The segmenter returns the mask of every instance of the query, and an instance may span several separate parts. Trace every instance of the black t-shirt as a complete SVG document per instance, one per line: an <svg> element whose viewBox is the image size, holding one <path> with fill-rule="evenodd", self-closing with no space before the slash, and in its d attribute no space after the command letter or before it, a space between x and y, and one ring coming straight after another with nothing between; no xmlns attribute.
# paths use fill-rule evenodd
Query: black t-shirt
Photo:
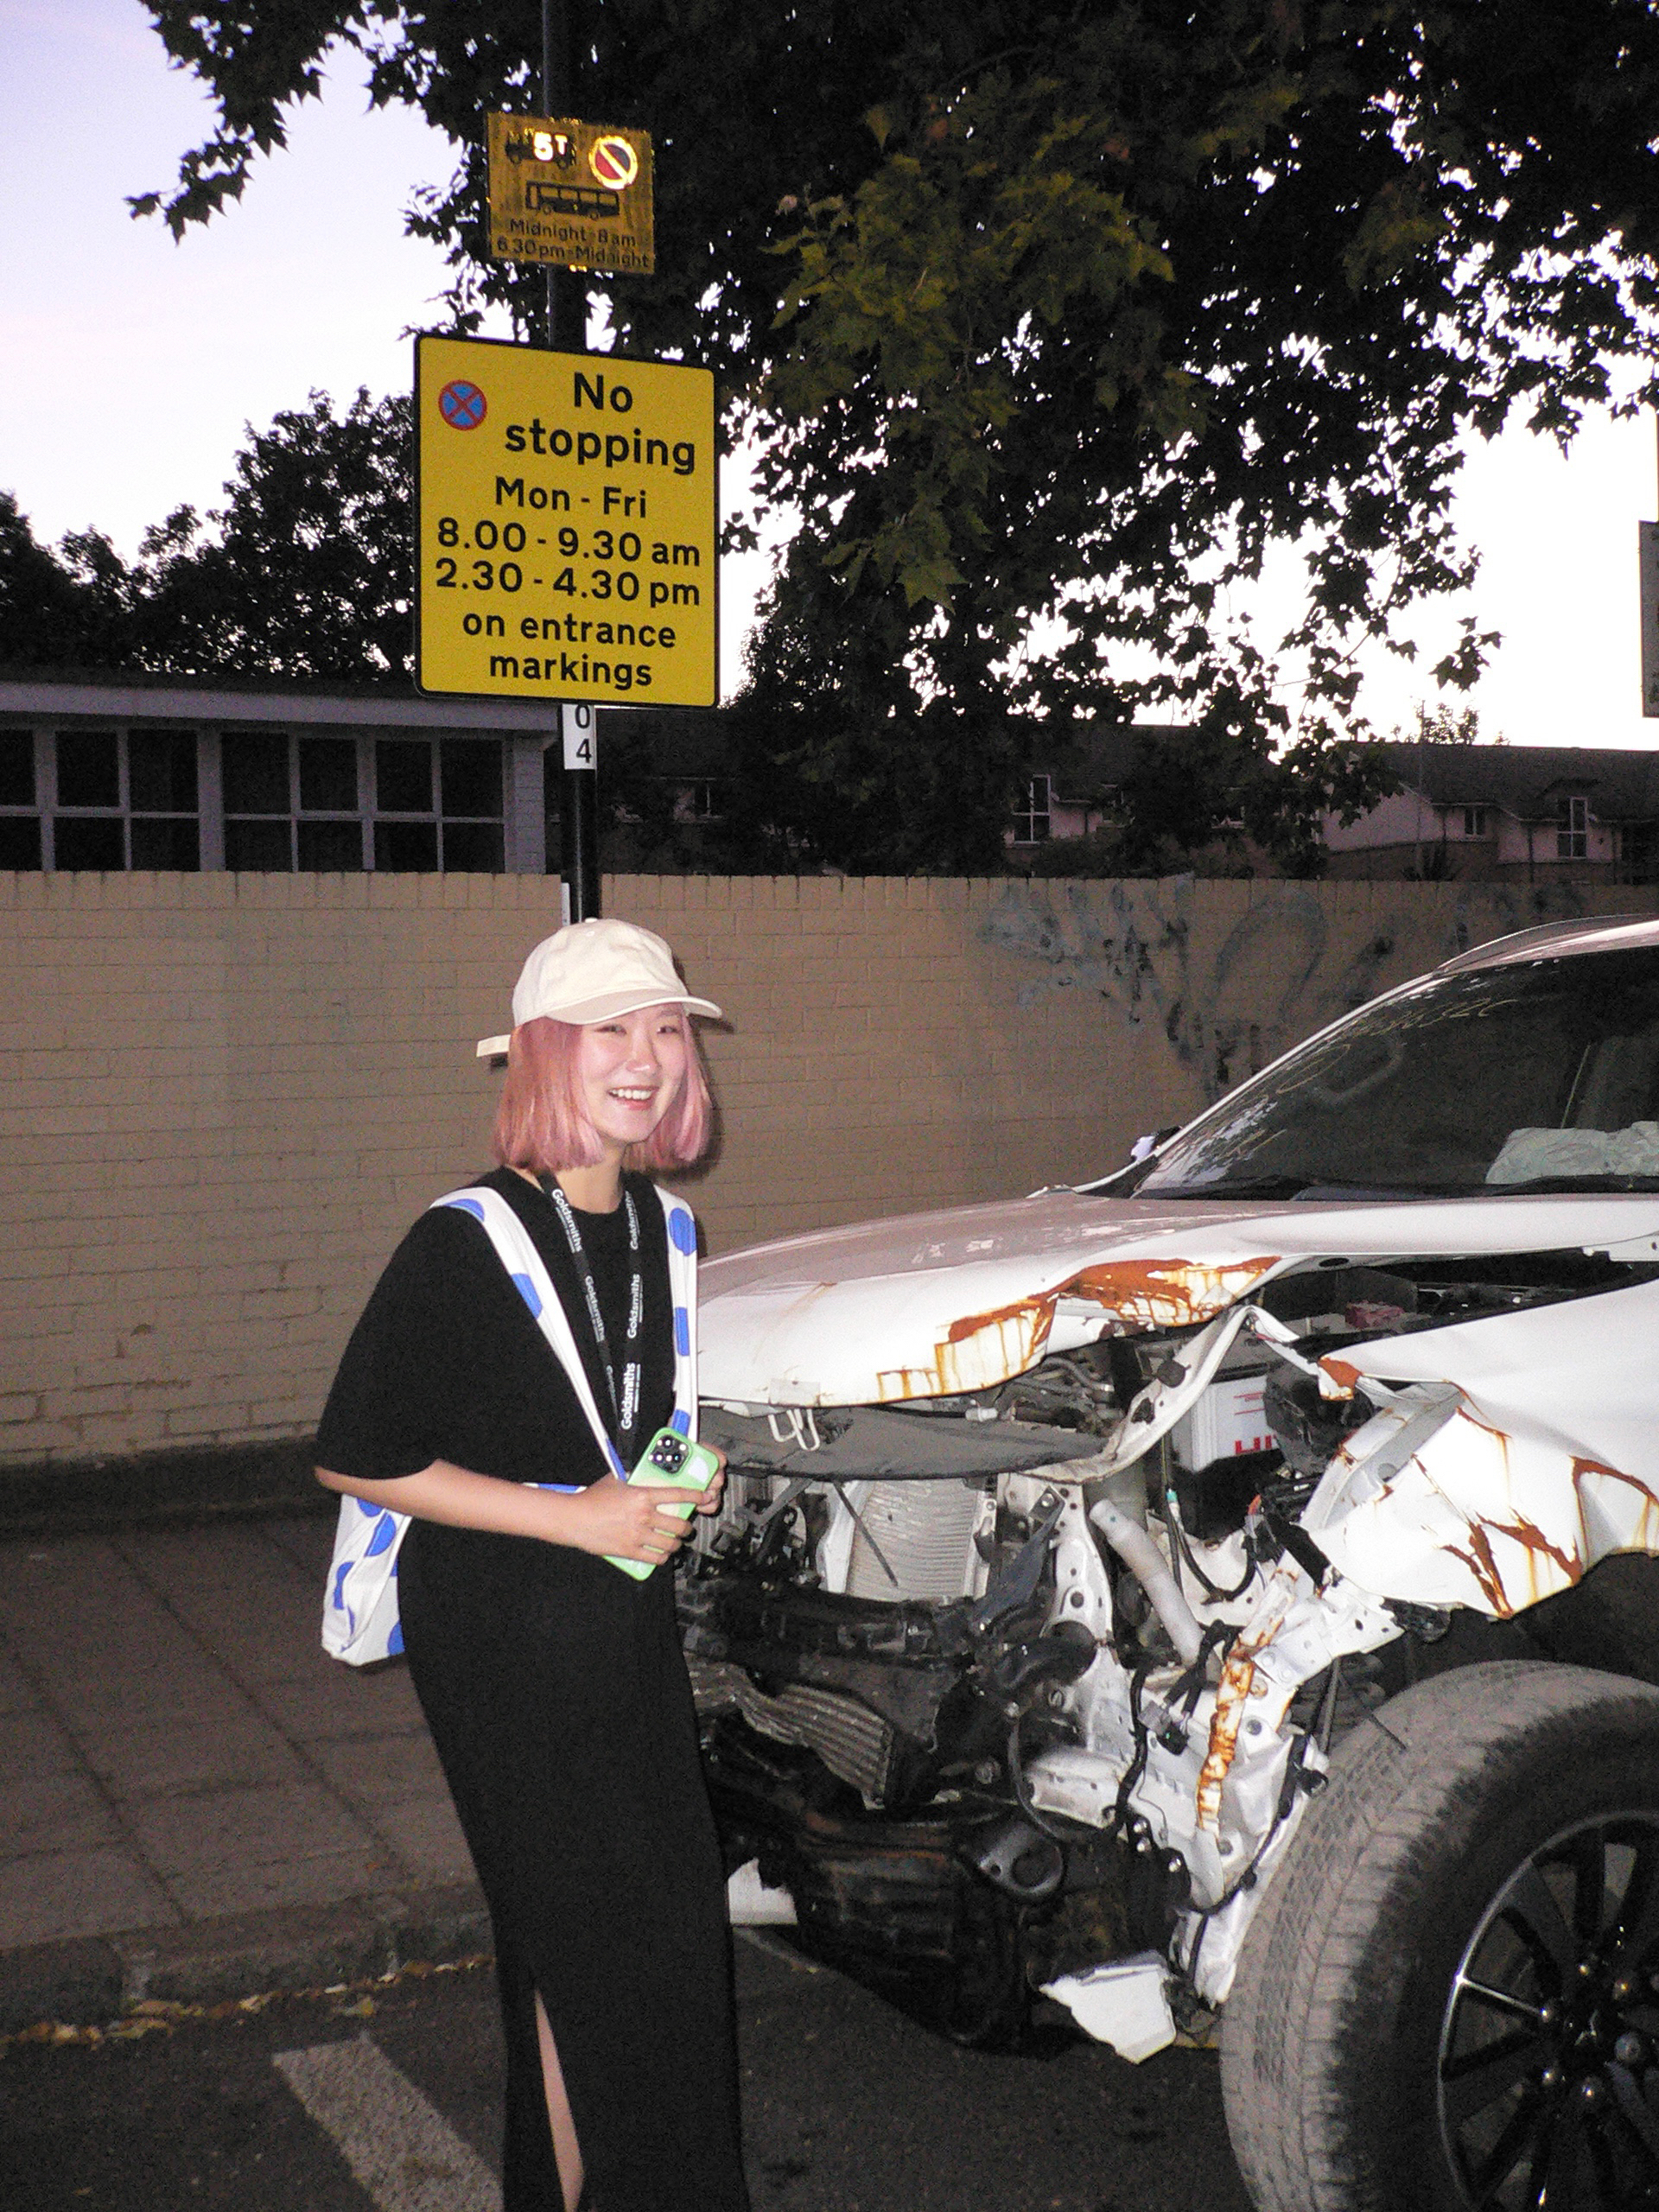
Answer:
<svg viewBox="0 0 1659 2212"><path fill-rule="evenodd" d="M590 1483L606 1471L605 1462L568 1379L476 1218L448 1206L424 1212L395 1251L349 1340L325 1408L316 1442L319 1465L356 1481L388 1480L412 1474L441 1459L476 1472L521 1482ZM641 1445L672 1412L672 1319L662 1206L645 1177L626 1178L639 1217L644 1296ZM601 1412L608 1415L611 1403L578 1274L554 1207L538 1189L508 1168L479 1179L504 1196L528 1230L561 1297ZM613 1351L619 1362L626 1329L631 1272L626 1207L607 1215L576 1211Z"/></svg>

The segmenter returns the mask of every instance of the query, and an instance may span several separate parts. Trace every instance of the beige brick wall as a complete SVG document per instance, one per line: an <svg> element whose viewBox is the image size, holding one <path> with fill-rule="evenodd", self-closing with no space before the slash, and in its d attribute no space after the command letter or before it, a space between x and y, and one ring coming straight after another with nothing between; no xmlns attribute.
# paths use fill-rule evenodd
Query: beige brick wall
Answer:
<svg viewBox="0 0 1659 2212"><path fill-rule="evenodd" d="M302 1434L315 1423L335 1358L374 1275L406 1224L429 1198L483 1166L496 1081L472 1055L474 1039L506 1025L508 992L525 950L557 922L557 883L537 878L0 875L0 1465ZM964 1202L1103 1171L1141 1129L1179 1119L1281 1048L1363 998L1460 948L1573 907L1516 887L1192 882L1045 883L637 877L608 881L605 910L663 931L695 985L725 1005L731 1027L708 1037L723 1129L717 1162L688 1186L715 1249L821 1224ZM1597 892L1596 912L1649 912L1650 893Z"/></svg>

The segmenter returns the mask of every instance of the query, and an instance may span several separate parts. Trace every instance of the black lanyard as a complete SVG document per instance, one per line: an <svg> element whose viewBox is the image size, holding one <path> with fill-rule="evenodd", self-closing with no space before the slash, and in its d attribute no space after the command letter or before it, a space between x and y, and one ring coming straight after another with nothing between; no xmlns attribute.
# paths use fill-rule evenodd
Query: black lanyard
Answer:
<svg viewBox="0 0 1659 2212"><path fill-rule="evenodd" d="M627 1223L631 1268L627 1319L624 1346L626 1356L619 1389L595 1279L574 1211L561 1186L551 1175L543 1174L537 1180L557 1213L583 1289L585 1303L607 1387L617 1446L624 1465L631 1468L634 1461L641 1402L642 1367L639 1349L643 1322L644 1293L639 1216L631 1193L624 1189L623 1200Z"/></svg>

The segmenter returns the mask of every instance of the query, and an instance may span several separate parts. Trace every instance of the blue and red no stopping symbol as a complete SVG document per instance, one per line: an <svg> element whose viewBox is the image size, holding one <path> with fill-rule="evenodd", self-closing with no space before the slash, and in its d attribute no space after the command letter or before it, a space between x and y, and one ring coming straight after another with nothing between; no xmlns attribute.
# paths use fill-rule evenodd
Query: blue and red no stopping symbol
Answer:
<svg viewBox="0 0 1659 2212"><path fill-rule="evenodd" d="M456 378L445 385L438 393L438 409L444 421L454 429L466 430L476 428L483 422L487 411L487 402L481 389L468 379Z"/></svg>
<svg viewBox="0 0 1659 2212"><path fill-rule="evenodd" d="M589 152L589 167L598 184L607 188L620 193L634 181L639 172L639 159L632 143L619 135L606 135L596 140Z"/></svg>

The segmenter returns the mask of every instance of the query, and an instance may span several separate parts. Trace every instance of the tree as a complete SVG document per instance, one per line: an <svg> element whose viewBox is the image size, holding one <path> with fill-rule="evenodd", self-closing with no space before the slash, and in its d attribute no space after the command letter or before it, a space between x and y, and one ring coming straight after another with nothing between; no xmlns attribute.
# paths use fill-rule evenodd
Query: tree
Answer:
<svg viewBox="0 0 1659 2212"><path fill-rule="evenodd" d="M1320 806L1365 804L1375 765L1340 741L1354 721L1358 645L1378 636L1403 652L1411 607L1470 581L1447 512L1465 435L1492 435L1514 412L1564 442L1623 362L1638 365L1621 404L1659 399L1652 356L1659 239L1659 16L1646 0L1060 0L1016 9L1009 0L804 0L786 11L709 0L607 0L591 8L583 109L652 127L658 139L659 279L599 281L624 348L696 353L721 373L730 426L759 440L763 494L800 513L753 661L753 698L772 710L778 804L794 790L794 835L838 803L823 836L895 862L915 848L917 821L944 823L955 860L990 849L1044 718L1130 719L1155 703L1181 713L1208 765L1176 795L1185 837L1244 794L1268 846L1294 858ZM223 128L188 161L166 214L177 229L232 199L337 40L369 54L372 98L416 105L463 149L454 180L419 200L411 223L449 247L457 321L503 298L527 324L533 278L483 258L481 112L533 106L538 10L503 1L285 0L279 8L152 0L168 49L213 88ZM1273 544L1295 545L1306 569L1306 611L1286 639L1258 639L1231 609ZM1468 626L1434 680L1465 685L1491 641Z"/></svg>
<svg viewBox="0 0 1659 2212"><path fill-rule="evenodd" d="M128 650L129 582L124 564L106 539L91 532L67 537L58 552L40 545L11 493L0 493L0 664L20 669L118 664Z"/></svg>
<svg viewBox="0 0 1659 2212"><path fill-rule="evenodd" d="M210 512L208 534L193 508L183 505L144 535L134 575L133 652L139 666L175 673L279 676L289 681L364 681L409 676L411 665L411 442L409 400L400 396L373 401L363 389L338 416L327 395L313 391L305 409L281 412L238 454L225 505Z"/></svg>
<svg viewBox="0 0 1659 2212"><path fill-rule="evenodd" d="M829 636L775 611L749 647L747 683L725 717L730 757L725 836L740 865L790 870L829 866L847 873L995 874L1005 867L1004 838L1027 737L993 690L960 700L918 697L901 662L880 670L864 663L856 641Z"/></svg>
<svg viewBox="0 0 1659 2212"><path fill-rule="evenodd" d="M1459 710L1443 699L1431 709L1425 701L1417 702L1414 724L1395 729L1395 741L1404 742L1471 745L1489 743L1502 746L1509 742L1501 730L1489 738L1482 728L1478 712L1472 705Z"/></svg>
<svg viewBox="0 0 1659 2212"><path fill-rule="evenodd" d="M411 666L410 443L409 401L400 396L375 402L364 391L338 416L327 396L314 391L305 410L280 412L265 432L249 429L222 506L203 518L187 505L144 533L136 561L127 563L101 532L71 533L55 551L39 546L11 495L0 493L0 658L21 666L118 666L168 674L271 676L291 681L368 681L408 676Z"/></svg>

